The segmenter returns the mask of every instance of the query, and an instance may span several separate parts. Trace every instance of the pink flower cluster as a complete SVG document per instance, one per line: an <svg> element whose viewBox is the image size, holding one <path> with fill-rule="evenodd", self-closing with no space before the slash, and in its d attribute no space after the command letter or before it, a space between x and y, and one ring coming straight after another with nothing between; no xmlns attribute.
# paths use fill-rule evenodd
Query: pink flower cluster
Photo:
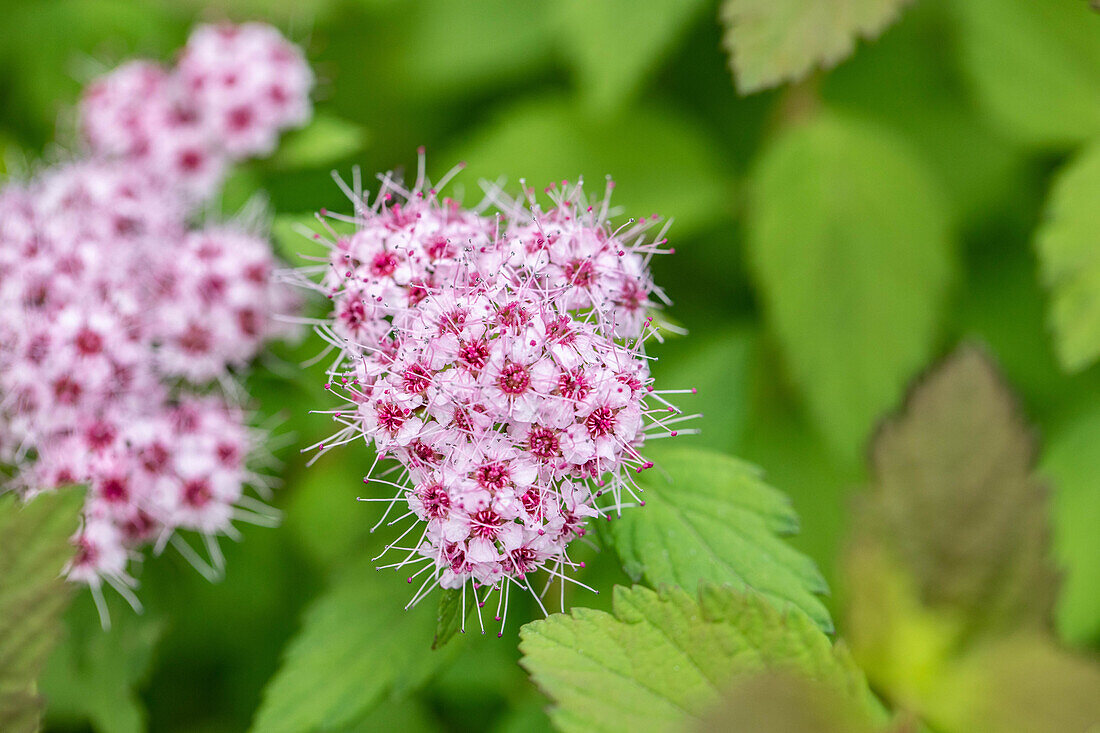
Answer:
<svg viewBox="0 0 1100 733"><path fill-rule="evenodd" d="M487 202L500 212L494 217L460 207L425 184L423 173L410 191L387 175L373 207L354 192L356 233L331 237L331 257L318 286L334 301L332 317L317 328L340 353L328 386L348 400L333 416L344 426L321 450L362 437L375 445L379 457L396 459L395 467L363 481L398 487L397 496L418 521L386 549L403 553L390 567L414 567L410 581L424 576L412 604L436 586L462 589L470 582L481 606L495 589L504 603L511 585L534 591L529 576L539 569L566 581L565 571L579 566L568 555L569 541L585 533L585 518L615 514L638 497L632 474L652 466L639 452L646 438L675 436L683 416L653 388L643 343L657 331L648 312L665 298L650 278L648 261L664 245L663 234L648 236L657 219L632 221L615 230L608 224L611 183L602 201L589 203L580 184L547 189L554 206L542 212L531 193L526 201L510 200L495 190Z"/></svg>
<svg viewBox="0 0 1100 733"><path fill-rule="evenodd" d="M0 464L14 467L13 486L25 496L76 482L89 486L82 527L74 540L79 550L67 573L71 579L92 585L98 602L104 580L137 605L128 563L149 543L158 551L171 542L205 573L215 575L222 561L215 538L234 534L233 519L270 523L272 512L243 491L247 484L263 490L265 481L245 465L259 443L242 409L233 403L234 371L248 364L268 340L289 333L273 316L296 308L295 292L273 278L278 263L268 242L239 223L212 223L193 229L198 203L192 183L128 146L101 147L93 157L48 168L25 183L10 183L0 190ZM285 71L286 56L300 57L273 29L248 24L238 30L200 28L190 40L178 73L180 80L239 71L242 90L255 92L264 79L296 80ZM280 118L253 95L242 97L272 130L309 114L297 109ZM181 131L169 125L141 128L148 150L168 149ZM220 107L219 94L184 94L174 100L208 116ZM106 125L103 91L88 95L86 129ZM129 107L154 114L163 100L134 88ZM208 564L179 534L180 529L201 533L210 559ZM101 88L116 88L136 66L112 74Z"/></svg>
<svg viewBox="0 0 1100 733"><path fill-rule="evenodd" d="M277 30L260 22L239 25L200 26L193 31L173 70L143 59L128 62L89 85L80 104L81 131L94 153L123 157L167 175L192 195L203 198L216 189L229 162L273 152L281 131L305 124L311 115L310 93L315 78L300 49L283 38Z"/></svg>

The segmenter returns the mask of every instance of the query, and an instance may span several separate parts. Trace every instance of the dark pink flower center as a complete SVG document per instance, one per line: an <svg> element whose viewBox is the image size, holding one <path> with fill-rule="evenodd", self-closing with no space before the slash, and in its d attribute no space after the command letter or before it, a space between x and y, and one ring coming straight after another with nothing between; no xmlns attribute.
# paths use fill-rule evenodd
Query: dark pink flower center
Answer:
<svg viewBox="0 0 1100 733"><path fill-rule="evenodd" d="M406 369L403 375L403 387L407 392L416 393L422 393L426 391L431 383L432 375L430 371L422 365L417 363L410 366Z"/></svg>
<svg viewBox="0 0 1100 733"><path fill-rule="evenodd" d="M595 279L595 268L590 260L575 260L565 265L565 273L570 283L580 287L588 287Z"/></svg>
<svg viewBox="0 0 1100 733"><path fill-rule="evenodd" d="M370 273L376 277L386 277L392 275L397 268L398 260L395 254L388 252L382 252L375 255L370 264Z"/></svg>
<svg viewBox="0 0 1100 733"><path fill-rule="evenodd" d="M489 357L489 348L487 343L483 340L477 340L463 344L459 349L458 359L462 364L474 371L482 369L488 361Z"/></svg>
<svg viewBox="0 0 1100 733"><path fill-rule="evenodd" d="M530 452L540 459L547 460L560 455L559 446L559 439L553 430L540 426L535 426L530 431L528 435L528 444Z"/></svg>
<svg viewBox="0 0 1100 733"><path fill-rule="evenodd" d="M589 433L593 437L599 437L607 435L613 432L616 420L615 415L611 408L607 406L601 406L592 411L585 419L585 425Z"/></svg>
<svg viewBox="0 0 1100 733"><path fill-rule="evenodd" d="M68 405L73 405L78 401L82 392L82 386L65 375L54 381L53 390L56 401L61 404Z"/></svg>
<svg viewBox="0 0 1100 733"><path fill-rule="evenodd" d="M183 499L186 504L196 509L200 509L206 505L212 498L212 492L209 483L206 479L192 479L185 482L183 488Z"/></svg>
<svg viewBox="0 0 1100 733"><path fill-rule="evenodd" d="M104 500L114 503L123 502L127 500L129 493L125 481L119 477L110 477L102 482L100 489L100 495Z"/></svg>
<svg viewBox="0 0 1100 733"><path fill-rule="evenodd" d="M450 507L450 498L442 486L436 483L421 488L419 492L421 501L423 505L425 514L430 519L435 519L444 517Z"/></svg>
<svg viewBox="0 0 1100 733"><path fill-rule="evenodd" d="M102 421L96 421L85 430L85 441L90 449L95 451L102 450L109 446L114 440L116 435L116 431L113 426L106 422Z"/></svg>
<svg viewBox="0 0 1100 733"><path fill-rule="evenodd" d="M89 328L83 328L76 336L74 341L77 349L82 355L91 356L100 353L103 347L103 337L95 331Z"/></svg>
<svg viewBox="0 0 1100 733"><path fill-rule="evenodd" d="M380 426L392 434L397 432L409 416L410 412L392 403L382 403L377 406L376 411L377 418Z"/></svg>
<svg viewBox="0 0 1100 733"><path fill-rule="evenodd" d="M485 509L476 513L471 516L472 523L471 532L471 536L481 537L488 539L495 539L504 520L490 509Z"/></svg>
<svg viewBox="0 0 1100 733"><path fill-rule="evenodd" d="M212 338L210 331L195 323L190 323L184 333L177 338L177 342L180 348L184 351L193 354L200 354L205 353L210 350L211 346Z"/></svg>
<svg viewBox="0 0 1100 733"><path fill-rule="evenodd" d="M559 391L563 396L573 400L583 400L590 393L591 388L582 370L578 368L573 370L562 373L558 385Z"/></svg>
<svg viewBox="0 0 1100 733"><path fill-rule="evenodd" d="M494 492L503 489L509 482L509 473L505 465L499 462L495 462L479 466L475 472L475 478L480 486Z"/></svg>
<svg viewBox="0 0 1100 733"><path fill-rule="evenodd" d="M524 393L530 387L530 376L528 370L522 365L510 362L501 369L498 381L501 390L506 393L516 395Z"/></svg>

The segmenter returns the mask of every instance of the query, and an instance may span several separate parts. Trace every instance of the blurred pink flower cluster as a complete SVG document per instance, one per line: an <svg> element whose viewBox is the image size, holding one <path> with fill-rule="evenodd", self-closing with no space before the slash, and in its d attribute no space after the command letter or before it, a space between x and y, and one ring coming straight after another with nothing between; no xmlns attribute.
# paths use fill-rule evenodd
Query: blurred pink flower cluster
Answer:
<svg viewBox="0 0 1100 733"><path fill-rule="evenodd" d="M387 175L373 206L353 191L355 234L340 237L332 226L329 263L301 274L333 300L333 314L317 328L338 354L327 386L348 400L333 416L345 426L319 449L363 438L375 445L379 458L396 458L396 465L363 480L399 489L395 498L408 506L395 514L418 520L388 548L402 556L387 567L412 568L409 582L421 582L412 604L436 586L454 589L471 582L481 607L495 589L504 607L511 585L535 592L529 576L538 569L566 581L565 572L579 565L567 553L570 540L585 533L585 518L615 514L639 498L633 475L653 465L639 452L646 438L675 436L683 415L653 388L643 343L657 331L649 314L664 297L651 278L648 265L652 255L665 252L663 232L651 237L657 218L630 221L616 229L609 224L610 182L602 200L589 202L580 183L547 189L552 206L543 212L530 192L526 200L511 200L495 189L480 210L464 209L425 182L422 161L420 178L410 190ZM322 221L350 219L323 211Z"/></svg>
<svg viewBox="0 0 1100 733"><path fill-rule="evenodd" d="M156 171L190 194L201 199L217 189L229 162L273 152L281 130L302 125L311 117L310 93L315 79L300 49L283 38L277 30L260 22L237 25L209 25L196 27L172 70L145 59L128 62L89 85L80 104L81 132L94 153L124 158Z"/></svg>
<svg viewBox="0 0 1100 733"><path fill-rule="evenodd" d="M194 32L174 73L141 61L128 64L90 86L81 107L91 152L86 158L49 167L27 181L8 183L0 192L0 464L14 465L13 487L27 495L76 482L89 487L70 577L98 589L105 580L136 605L128 564L149 543L158 551L171 542L204 572L214 575L221 565L216 536L234 534L233 519L267 522L273 516L261 502L244 494L246 484L263 489L264 481L247 464L258 442L242 409L234 403L234 372L248 364L268 340L287 332L272 316L296 309L297 296L273 277L278 263L268 242L240 223L211 222L195 229L203 198L217 190L225 161L271 150L279 130L309 117L310 73L299 52L270 27L252 25L199 28ZM181 529L202 533L209 564L177 533ZM214 167L201 170L188 164L192 152ZM247 114L253 123L247 132L232 121Z"/></svg>

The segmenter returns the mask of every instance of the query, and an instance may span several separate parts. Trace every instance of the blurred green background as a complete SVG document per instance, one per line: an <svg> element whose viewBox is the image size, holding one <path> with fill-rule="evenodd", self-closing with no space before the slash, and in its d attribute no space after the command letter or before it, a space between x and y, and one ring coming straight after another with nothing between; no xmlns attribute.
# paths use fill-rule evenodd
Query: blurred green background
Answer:
<svg viewBox="0 0 1100 733"><path fill-rule="evenodd" d="M280 250L292 261L299 245L284 225L324 206L340 211L344 202L329 173L414 168L417 146L426 145L430 172L437 177L461 159L470 165L454 184L468 202L479 199L479 178L541 184L581 175L598 186L611 173L624 216L658 213L675 220L669 235L677 253L654 262L655 275L676 304L669 313L691 333L656 347L658 381L700 389L680 406L704 412L696 442L756 462L791 499L803 520L794 544L815 558L836 590L851 495L866 479L864 448L878 417L897 407L909 381L963 338L983 342L997 359L1047 445L1043 468L1055 478L1054 543L1068 578L1058 608L1058 627L1066 640L1086 646L1100 639L1096 528L1100 523L1100 370L1060 365L1034 242L1056 177L1100 131L1100 19L1083 0L918 0L874 41L860 42L850 59L793 85L741 96L733 84L717 3L709 0L329 0L200 2L184 0L1 0L0 5L0 151L10 173L73 155L72 107L88 75L134 55L168 60L197 20L266 19L303 45L316 71L318 129L290 138L277 158L241 167L226 187L221 208L231 214L257 190L267 191ZM139 569L146 614L137 618L115 602L116 630L101 635L85 593L69 615L70 636L51 662L44 684L51 730L245 731L305 607L332 575L380 545L365 531L377 518L369 506L354 503L371 455L349 447L307 469L295 449L323 437L327 426L307 411L326 405L320 375L295 366L319 350L310 339L267 357L247 381L261 420L276 425L283 482L274 501L287 515L280 530L243 526L244 542L226 544L227 577L211 586L171 552ZM357 730L540 730L548 727L543 700L517 665L515 629L538 613L521 601L504 640L477 636L444 653L452 656L428 686L410 696L399 695L406 681L389 679L377 693L381 702ZM417 638L398 617L364 605L359 634ZM594 552L585 581L602 588L627 580L614 559ZM813 248L831 195L851 226ZM399 606L408 589L393 575L371 573L362 580ZM1099 181L1092 202L1093 243L1100 251ZM581 593L570 602L605 608L609 598Z"/></svg>

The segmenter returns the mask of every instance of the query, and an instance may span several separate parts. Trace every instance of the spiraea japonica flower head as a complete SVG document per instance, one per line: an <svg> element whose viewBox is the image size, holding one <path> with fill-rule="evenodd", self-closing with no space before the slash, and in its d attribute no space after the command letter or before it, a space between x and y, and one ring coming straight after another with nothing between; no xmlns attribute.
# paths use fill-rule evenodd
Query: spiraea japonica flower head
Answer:
<svg viewBox="0 0 1100 733"><path fill-rule="evenodd" d="M202 25L194 29L174 69L148 61L131 61L94 80L85 91L80 106L80 129L93 154L130 159L172 180L194 198L206 198L218 188L230 162L272 153L282 131L304 125L313 113L310 98L314 76L300 49L286 40L275 28L261 23Z"/></svg>
<svg viewBox="0 0 1100 733"><path fill-rule="evenodd" d="M130 565L148 546L158 552L170 543L209 578L220 570L219 535L235 536L234 520L271 524L274 513L244 491L250 486L266 496L267 480L250 467L262 442L237 401L236 377L270 340L288 332L274 317L295 310L297 294L273 276L279 264L269 243L241 218L231 222L214 221L200 209L201 200L219 186L226 162L268 151L280 131L307 119L312 78L299 51L266 25L217 29L223 45L211 46L210 29L199 28L185 54L189 68L169 70L147 62L129 62L91 85L81 105L83 131L93 155L46 168L30 180L0 188L0 465L15 467L9 484L25 496L73 483L88 487L82 527L73 540L78 552L67 570L69 579L89 584L102 608L101 586L106 582L138 607ZM235 101L254 110L264 141L244 144L224 131L223 97L199 91L202 69L225 86L228 74L241 77ZM196 533L205 547L204 560L182 533Z"/></svg>
<svg viewBox="0 0 1100 733"><path fill-rule="evenodd" d="M664 250L662 236L648 236L657 219L611 226L609 200L588 201L580 183L547 189L553 206L543 211L530 191L516 201L493 187L484 205L472 211L443 196L425 180L422 158L419 179L409 190L388 174L373 204L347 187L355 207L353 235L331 234L328 265L303 271L332 302L331 315L317 329L340 354L325 386L347 400L333 415L343 427L320 450L363 437L395 465L365 483L400 487L387 512L414 518L416 523L386 548L398 555L387 567L411 570L408 581L419 583L411 604L436 587L471 589L481 607L495 591L504 605L511 586L535 592L531 576L540 570L565 583L578 564L569 555L570 541L585 534L588 518L617 516L623 508L641 502L633 475L652 466L642 453L647 438L676 435L675 423L687 418L655 391L643 343L657 333L648 312L665 298L648 273L648 259ZM400 500L409 510L392 509Z"/></svg>

